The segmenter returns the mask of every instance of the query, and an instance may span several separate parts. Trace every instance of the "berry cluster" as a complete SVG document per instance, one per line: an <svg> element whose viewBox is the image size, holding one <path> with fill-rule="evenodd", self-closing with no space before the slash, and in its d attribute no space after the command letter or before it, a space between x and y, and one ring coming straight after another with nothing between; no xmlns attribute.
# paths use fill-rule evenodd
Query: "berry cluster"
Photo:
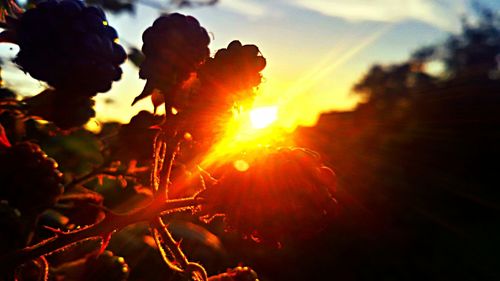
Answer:
<svg viewBox="0 0 500 281"><path fill-rule="evenodd" d="M110 251L106 251L99 255L93 255L88 257L85 263L85 269L81 280L110 281L122 281L127 280L129 274L129 270L128 266L123 257L116 256Z"/></svg>
<svg viewBox="0 0 500 281"><path fill-rule="evenodd" d="M135 101L153 93L154 106L165 103L168 118L141 111L117 131L115 124L109 127L117 135L108 134L109 149L102 156L97 139L92 144L96 167L82 176L63 165L68 176L75 175L63 196L62 174L57 170L57 163L46 155L37 144L21 142L11 146L0 124L0 242L0 251L26 246L36 223L55 224L72 230L77 225L90 225L77 235L59 235L26 249L20 260L33 254L43 255L63 246L89 235L105 235L139 219L150 219L151 214L144 209L134 209L129 216L124 213L119 215L104 211L132 192L139 198L149 197L152 190L141 187L143 177L135 174L147 170L147 165L136 166L136 160L141 164L154 160L150 181L157 188L156 178L161 177L165 183L179 183L180 188L195 181L188 169L192 163L197 163L225 130L234 113L254 98L254 90L261 82L266 60L255 45L243 45L238 41L232 41L227 48L219 50L211 59L208 47L210 40L207 32L195 18L175 13L161 16L143 34L144 59L140 65L140 78L147 80L144 90ZM0 41L9 38L21 48L14 62L35 78L47 82L51 88L23 101L13 116L8 108L0 116L9 133L15 126L8 121L37 115L63 129L83 126L95 114L93 98L98 92L106 92L121 75L120 65L126 59L126 52L116 43L117 33L108 23L101 9L86 6L78 0L45 0L15 19L9 19ZM218 180L204 176L196 179L196 198L185 196L187 200L179 200L185 207L164 211L173 213L203 204L196 210L201 218L210 219L218 215L224 215L228 227L240 232L244 236L271 242L309 235L336 210L336 202L332 195L335 187L335 174L323 165L315 153L302 149L281 149L259 148L251 153L238 156L212 172ZM50 272L59 280L127 280L130 271L124 259L107 251L63 264ZM251 268L241 266L209 278L208 281L258 281L257 275ZM163 236L160 250L171 251L174 260L168 265L179 271L176 264L186 259L177 244L173 248ZM179 267L204 273L196 263L186 263ZM96 177L101 180L105 175L118 177L116 182L90 181ZM10 92L0 90L0 97L10 106ZM150 206L163 205L164 196L156 196ZM77 189L89 186L99 185L94 193ZM181 137L196 140L179 148ZM46 131L45 137L55 142L59 136ZM152 153L152 143L161 144L161 152ZM124 190L109 188L121 180ZM122 166L116 160L129 161L126 173ZM57 201L52 215L43 212ZM177 161L165 161L179 151ZM154 126L162 130L156 141ZM12 142L34 138L24 136ZM59 162L64 163L69 148ZM25 216L30 218L29 224L23 222ZM104 216L99 224L91 225ZM43 239L43 234L32 241Z"/></svg>
<svg viewBox="0 0 500 281"><path fill-rule="evenodd" d="M18 209L23 213L32 214L36 214L54 204L59 195L61 195L63 190L62 181L62 173L57 170L57 163L43 152L38 145L28 142L19 143L0 152L0 177L2 180L2 184L0 188L0 199L8 201L10 205Z"/></svg>
<svg viewBox="0 0 500 281"><path fill-rule="evenodd" d="M209 55L209 51L208 46L210 39L207 32L194 17L182 15L177 13L164 15L155 20L152 26L147 29L143 34L143 45L142 50L146 58L141 65L140 70L140 78L148 80L147 87L158 89L162 91L167 92L171 89L172 85L180 83L188 78L190 73L194 71Z"/></svg>
<svg viewBox="0 0 500 281"><path fill-rule="evenodd" d="M16 93L11 90L7 88L1 87L0 90L0 99L15 99L16 97ZM0 80L0 84L1 86L1 82Z"/></svg>
<svg viewBox="0 0 500 281"><path fill-rule="evenodd" d="M146 111L141 111L131 119L129 123L122 126L121 127L115 143L111 144L111 156L113 159L129 161L134 159L140 161L150 161L153 154L152 146L156 131L152 127L161 123L163 116L154 115Z"/></svg>
<svg viewBox="0 0 500 281"><path fill-rule="evenodd" d="M316 231L336 209L336 202L332 196L335 188L335 175L330 169L322 165L317 155L308 150L297 148L291 149L287 148L273 149L269 148L249 154L240 159L221 168L221 177L216 185L201 192L198 196L207 199L207 203L201 207L201 214L209 219L214 216L220 214L224 215L228 227L254 239L271 242L280 241L291 237L307 237Z"/></svg>
<svg viewBox="0 0 500 281"><path fill-rule="evenodd" d="M21 68L35 78L44 81L61 91L66 91L68 95L75 95L92 96L99 92L107 92L111 87L112 82L120 79L122 71L119 65L125 61L126 55L124 50L116 41L118 36L114 28L108 25L105 15L101 9L94 7L87 7L79 0L48 0L38 4L35 8L27 10L18 20L13 21L3 35L19 45L20 49L15 61Z"/></svg>
<svg viewBox="0 0 500 281"><path fill-rule="evenodd" d="M240 41L235 40L230 43L227 48L218 50L214 57L207 60L200 70L199 75L203 87L207 87L224 96L232 96L243 91L247 92L260 84L262 76L260 72L266 67L266 59L261 55L257 46L253 45L242 45Z"/></svg>
<svg viewBox="0 0 500 281"><path fill-rule="evenodd" d="M205 140L217 139L218 135L222 134L229 119L233 117L233 110L235 105L240 106L253 100L254 96L254 88L260 84L262 76L260 72L266 67L266 59L261 55L257 46L253 45L243 45L238 41L232 41L226 49L220 49L213 58L208 58L198 71L198 88L189 94L187 103L188 105L189 119L186 125L187 129L193 136L196 141Z"/></svg>
<svg viewBox="0 0 500 281"><path fill-rule="evenodd" d="M53 122L57 126L62 129L68 129L81 126L88 122L89 119L95 116L95 112L93 108L95 102L90 98L77 95L73 97L68 96L66 92L62 92L58 90L48 89L43 92L33 97L26 100L27 110L30 115L39 116L45 120Z"/></svg>

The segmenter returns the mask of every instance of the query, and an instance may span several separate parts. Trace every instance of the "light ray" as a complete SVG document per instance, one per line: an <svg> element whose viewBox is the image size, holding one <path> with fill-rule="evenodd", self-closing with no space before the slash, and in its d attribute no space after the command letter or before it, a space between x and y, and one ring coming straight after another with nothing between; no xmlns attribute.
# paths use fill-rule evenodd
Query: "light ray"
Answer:
<svg viewBox="0 0 500 281"><path fill-rule="evenodd" d="M284 96L291 97L303 93L318 83L318 81L322 79L337 68L348 61L361 51L368 47L374 42L393 28L394 24L387 24L380 29L369 36L347 51L338 56L335 56L339 53L336 49L331 51L320 63L301 79L289 87Z"/></svg>

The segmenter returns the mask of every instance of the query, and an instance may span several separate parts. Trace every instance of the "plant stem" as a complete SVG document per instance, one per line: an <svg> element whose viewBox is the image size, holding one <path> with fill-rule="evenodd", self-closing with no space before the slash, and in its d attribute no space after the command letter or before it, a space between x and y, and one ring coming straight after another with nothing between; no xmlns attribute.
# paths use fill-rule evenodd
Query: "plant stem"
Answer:
<svg viewBox="0 0 500 281"><path fill-rule="evenodd" d="M55 236L39 243L7 254L0 257L0 272L6 270L10 270L23 263L41 256L48 255L59 250L62 250L78 242L86 240L102 239L108 235L128 225L143 221L150 221L158 216L159 214L180 211L197 206L203 203L203 199L188 198L186 199L171 200L162 202L155 201L146 207L131 212L126 214L118 214L108 213L103 220L95 224L85 228L66 233L55 231Z"/></svg>
<svg viewBox="0 0 500 281"><path fill-rule="evenodd" d="M181 137L178 131L178 118L175 114L169 115L170 109L174 107L168 95L164 95L166 115L170 117L171 125L170 130L165 130L159 133L158 137L164 138L155 143L155 151L158 144L163 147L155 152L155 163L151 172L151 176L155 199L162 198L167 199L169 187L171 183L170 180L172 170L176 156L180 148ZM199 264L190 262L180 247L180 242L176 241L168 229L161 216L159 216L150 221L151 231L165 263L173 270L186 274L190 280L207 280L207 275L205 269Z"/></svg>
<svg viewBox="0 0 500 281"><path fill-rule="evenodd" d="M78 178L73 179L72 181L65 185L64 189L67 191L71 190L73 188L78 185L84 184L101 175L114 176L122 176L126 178L137 178L135 175L123 173L118 171L112 171L104 169L97 169L85 175Z"/></svg>

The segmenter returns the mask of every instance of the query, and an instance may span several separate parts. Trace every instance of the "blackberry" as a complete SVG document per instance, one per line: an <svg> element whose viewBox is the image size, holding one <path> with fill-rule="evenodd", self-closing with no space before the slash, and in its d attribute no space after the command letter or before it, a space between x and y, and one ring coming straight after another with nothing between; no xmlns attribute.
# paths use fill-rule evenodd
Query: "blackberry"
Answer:
<svg viewBox="0 0 500 281"><path fill-rule="evenodd" d="M17 97L16 93L10 89L2 87L0 89L0 99L16 99ZM1 85L1 80L0 83Z"/></svg>
<svg viewBox="0 0 500 281"><path fill-rule="evenodd" d="M107 281L122 281L128 279L129 271L128 265L122 257L115 256L111 251L105 251L99 255L92 255L88 257L85 263L85 268L82 280Z"/></svg>
<svg viewBox="0 0 500 281"><path fill-rule="evenodd" d="M225 102L223 101L217 102L217 100L210 100L203 103L201 99L190 104L190 106L186 112L188 116L184 125L184 129L189 132L193 139L197 144L207 148L217 141L223 136L229 121L235 115L232 111L234 104Z"/></svg>
<svg viewBox="0 0 500 281"><path fill-rule="evenodd" d="M93 99L84 97L79 97L64 103L62 100L56 100L55 105L54 103L55 108L51 120L57 126L62 129L68 129L81 126L87 123L91 118L95 116L95 111L93 107L95 103Z"/></svg>
<svg viewBox="0 0 500 281"><path fill-rule="evenodd" d="M9 141L12 143L14 143L21 140L25 137L26 133L25 125L23 121L23 116L21 112L16 110L7 110L0 113L0 123L4 128Z"/></svg>
<svg viewBox="0 0 500 281"><path fill-rule="evenodd" d="M141 111L133 117L128 124L122 125L118 134L116 142L111 146L112 158L120 160L131 161L129 160L150 161L153 155L153 141L156 134L156 130L152 129L153 125L158 125L163 120L162 116L155 115L146 111Z"/></svg>
<svg viewBox="0 0 500 281"><path fill-rule="evenodd" d="M254 98L254 88L260 84L262 77L261 72L264 68L266 64L265 58L261 56L258 47L254 45L243 45L238 41L232 41L226 49L222 49L217 52L214 57L207 59L198 71L199 85L199 91L193 91L189 96L187 109L189 116L189 120L186 125L187 130L192 134L194 139L198 141L202 140L209 143L222 134L226 127L227 123L233 116L232 111L236 105L238 107L248 103Z"/></svg>
<svg viewBox="0 0 500 281"><path fill-rule="evenodd" d="M0 200L4 200L8 201L10 205L18 209L24 214L36 214L53 205L56 201L63 191L62 178L62 173L57 170L57 163L46 155L37 144L27 142L22 142L8 148L0 153L0 180L2 184L0 188Z"/></svg>
<svg viewBox="0 0 500 281"><path fill-rule="evenodd" d="M158 89L164 92L168 92L172 86L186 80L189 76L197 67L201 63L209 56L209 51L208 46L210 39L207 32L194 17L182 15L177 13L167 14L157 18L151 27L147 28L143 34L143 45L142 49L144 56L144 60L140 67L140 78L148 80L145 90L133 103L150 94L150 90Z"/></svg>
<svg viewBox="0 0 500 281"><path fill-rule="evenodd" d="M217 52L214 57L207 60L200 69L199 73L199 77L202 85L211 89L211 91L219 94L218 99L229 97L233 97L242 98L236 95L242 92L252 92L252 89L261 83L262 76L260 72L266 67L266 59L261 55L257 46L253 45L242 45L240 41L235 40L230 43L226 49L222 49Z"/></svg>
<svg viewBox="0 0 500 281"><path fill-rule="evenodd" d="M81 126L87 123L89 119L95 116L94 102L90 97L80 96L71 96L62 91L49 89L33 97L26 100L27 109L30 115L37 116L54 123L58 127L62 129L68 129Z"/></svg>
<svg viewBox="0 0 500 281"><path fill-rule="evenodd" d="M225 165L216 173L222 174L216 185L203 191L198 195L208 200L201 208L201 214L209 219L216 214L223 214L228 227L239 232L245 237L249 237L257 241L272 242L277 242L288 239L307 238L314 234L316 230L320 229L336 211L336 202L333 197L335 186L335 175L331 170L323 165L315 154L307 150L296 148L291 149L287 148L274 149L266 148L243 155L236 162Z"/></svg>
<svg viewBox="0 0 500 281"><path fill-rule="evenodd" d="M20 50L14 61L26 72L36 79L44 81L50 85L69 94L88 96L93 96L98 92L107 92L111 87L112 82L120 79L122 71L119 65L125 61L126 57L125 50L116 42L117 36L115 29L108 25L105 15L101 9L94 7L86 7L80 0L48 0L38 4L35 8L29 9L16 20L10 23L3 36L19 45Z"/></svg>

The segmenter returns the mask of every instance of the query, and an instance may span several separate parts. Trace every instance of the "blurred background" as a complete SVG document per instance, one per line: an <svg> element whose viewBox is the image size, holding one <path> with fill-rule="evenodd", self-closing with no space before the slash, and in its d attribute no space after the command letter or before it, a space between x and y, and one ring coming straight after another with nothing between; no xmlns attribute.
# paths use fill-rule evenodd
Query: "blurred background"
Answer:
<svg viewBox="0 0 500 281"><path fill-rule="evenodd" d="M203 260L210 272L240 262L252 266L265 280L500 280L500 191L498 182L500 143L500 1L432 0L274 0L224 0L208 2L133 0L91 0L108 10L110 24L117 28L122 44L128 48L131 55L142 47L141 34L161 12L177 11L195 16L212 34L211 53L237 39L244 43L257 45L268 62L255 106L272 106L277 108L275 126L285 130L296 145L308 147L320 152L324 160L337 173L340 214L314 239L286 243L280 248L257 244L223 232L216 220L206 233L190 223L179 223L176 231L181 234L198 233L189 246L197 259ZM139 80L133 55L125 65L123 79L114 85L112 91L97 97L97 122L117 121L126 123L141 109L153 110L148 99L130 108L131 101L143 89L144 81ZM34 95L42 89L40 82L29 79L6 60L16 54L15 46L2 46L4 59L2 76L7 86L18 89L24 95ZM112 244L113 249L126 257L132 249L130 238L143 232L119 234ZM163 268L158 258L156 263L143 264L133 280L160 280L162 274L146 274L154 268Z"/></svg>
<svg viewBox="0 0 500 281"><path fill-rule="evenodd" d="M213 40L210 45L212 54L236 38L245 44L256 44L268 61L264 74L265 81L261 85L258 103L264 105L277 105L280 110L279 124L292 131L297 125L315 125L321 113L333 110L352 110L361 99L352 93L352 87L368 70L371 65L397 63L408 59L411 53L420 47L441 42L451 33L456 34L461 31L461 19L466 16L471 20L477 19L474 9L474 5L482 5L495 11L500 8L499 1L481 0L476 1L460 0L448 0L444 1L424 0L393 1L389 0L372 1L360 0L353 1L335 0L323 1L279 0L267 1L253 0L201 1L117 0L92 0L91 3L100 3L108 8L108 21L119 33L120 41L125 47L141 49L142 44L142 32L162 13L175 11L195 16L211 34ZM137 70L130 59L124 67L123 79L113 85L113 90L97 98L97 120L127 122L141 109L152 110L149 101L144 101L131 108L132 99L143 89L144 81L139 79ZM40 83L34 79L29 83L26 76L12 66L4 66L3 77L7 85L20 90L24 95L34 95L40 91ZM443 66L436 62L425 70L436 74L443 70ZM2 45L4 56L14 56L17 50Z"/></svg>

